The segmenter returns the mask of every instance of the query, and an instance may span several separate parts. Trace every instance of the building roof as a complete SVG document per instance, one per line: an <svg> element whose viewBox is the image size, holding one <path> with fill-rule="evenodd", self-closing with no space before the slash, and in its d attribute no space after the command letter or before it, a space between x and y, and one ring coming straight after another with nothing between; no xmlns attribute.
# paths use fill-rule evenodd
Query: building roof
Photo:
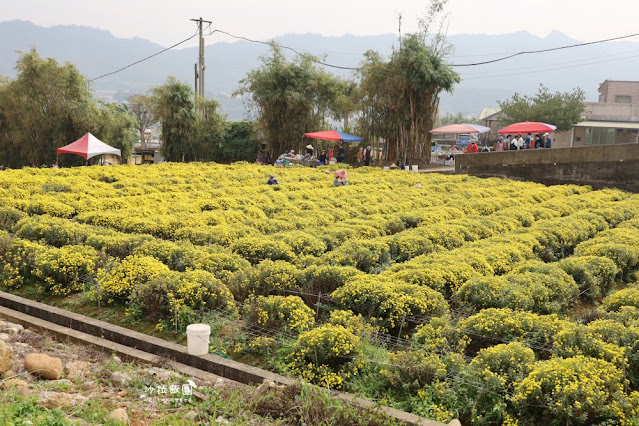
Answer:
<svg viewBox="0 0 639 426"><path fill-rule="evenodd" d="M495 115L502 111L501 110L500 108L483 108L480 114L479 120L483 120Z"/></svg>
<svg viewBox="0 0 639 426"><path fill-rule="evenodd" d="M629 129L639 129L639 122L626 122L604 121L584 121L574 125L574 127L581 127L604 128Z"/></svg>

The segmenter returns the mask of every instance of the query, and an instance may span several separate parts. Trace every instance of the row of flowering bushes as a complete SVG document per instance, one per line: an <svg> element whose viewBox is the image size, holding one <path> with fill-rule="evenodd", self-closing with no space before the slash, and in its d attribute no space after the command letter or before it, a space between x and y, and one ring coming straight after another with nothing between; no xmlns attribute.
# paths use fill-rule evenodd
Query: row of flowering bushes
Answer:
<svg viewBox="0 0 639 426"><path fill-rule="evenodd" d="M264 185L273 168L252 165L164 164L140 167L11 170L0 175L0 283L6 290L37 286L41 293L62 297L83 291L86 301L125 305L128 316L181 326L196 312L237 320L246 334L226 352L272 358L268 365L323 386L360 390L366 395L415 413L447 421L454 417L473 424L539 424L551 420L565 424L628 424L639 421L639 292L635 277L639 266L639 196L616 190L599 190L571 185L547 187L537 184L468 177L389 172L368 168L353 170L347 187L334 188L329 175L311 168L278 169L278 187ZM583 309L592 309L588 316L578 315Z"/></svg>

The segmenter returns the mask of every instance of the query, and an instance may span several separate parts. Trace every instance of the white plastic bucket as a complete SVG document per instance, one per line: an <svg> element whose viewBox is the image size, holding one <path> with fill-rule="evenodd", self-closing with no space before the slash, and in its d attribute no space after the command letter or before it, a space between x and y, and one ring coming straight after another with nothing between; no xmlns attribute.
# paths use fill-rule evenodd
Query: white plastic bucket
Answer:
<svg viewBox="0 0 639 426"><path fill-rule="evenodd" d="M210 332L211 330L209 325L205 324L189 324L186 329L187 339L187 350L190 355L204 355L208 353L209 347Z"/></svg>
<svg viewBox="0 0 639 426"><path fill-rule="evenodd" d="M414 172L418 172L418 165L412 165L411 168L412 166L412 171Z"/></svg>
<svg viewBox="0 0 639 426"><path fill-rule="evenodd" d="M384 170L389 170L389 167L388 166L384 166L383 169Z"/></svg>

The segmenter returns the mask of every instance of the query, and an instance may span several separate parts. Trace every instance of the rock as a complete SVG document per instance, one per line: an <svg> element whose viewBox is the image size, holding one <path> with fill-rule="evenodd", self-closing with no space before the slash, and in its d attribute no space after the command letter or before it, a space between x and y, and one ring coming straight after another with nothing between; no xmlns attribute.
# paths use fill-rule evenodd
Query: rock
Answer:
<svg viewBox="0 0 639 426"><path fill-rule="evenodd" d="M51 357L45 354L37 353L33 353L26 356L24 360L24 368L29 372L49 380L57 380L61 378L62 372L62 359Z"/></svg>
<svg viewBox="0 0 639 426"><path fill-rule="evenodd" d="M82 385L82 390L85 391L91 391L96 389L97 387L98 389L98 385L96 382L92 381L84 381Z"/></svg>
<svg viewBox="0 0 639 426"><path fill-rule="evenodd" d="M56 380L52 380L50 383L64 386L69 386L69 387L73 386L73 384L70 380L66 379L60 379Z"/></svg>
<svg viewBox="0 0 639 426"><path fill-rule="evenodd" d="M24 327L21 324L7 323L4 329L14 334L18 334L24 331Z"/></svg>
<svg viewBox="0 0 639 426"><path fill-rule="evenodd" d="M222 378L217 378L213 386L213 389L220 389L226 387L226 383L224 379Z"/></svg>
<svg viewBox="0 0 639 426"><path fill-rule="evenodd" d="M216 419L216 424L219 425L223 425L230 424L229 420L228 420L221 416L218 416Z"/></svg>
<svg viewBox="0 0 639 426"><path fill-rule="evenodd" d="M448 423L448 426L462 426L461 422L457 419L454 419Z"/></svg>
<svg viewBox="0 0 639 426"><path fill-rule="evenodd" d="M2 341L0 341L0 373L4 373L11 369L12 365L13 357L13 350L9 347Z"/></svg>
<svg viewBox="0 0 639 426"><path fill-rule="evenodd" d="M0 333L0 341L4 341L4 342L8 341L11 337L9 334L5 333Z"/></svg>
<svg viewBox="0 0 639 426"><path fill-rule="evenodd" d="M120 388L126 388L131 380L131 378L127 373L118 371L116 371L111 373L111 381L114 386Z"/></svg>
<svg viewBox="0 0 639 426"><path fill-rule="evenodd" d="M192 410L191 410L184 415L184 419L188 421L192 421L194 422L198 420L199 416L197 412Z"/></svg>
<svg viewBox="0 0 639 426"><path fill-rule="evenodd" d="M67 394L62 392L44 391L40 393L39 400L40 404L46 408L53 409L61 409L74 407L86 401L88 398L78 394Z"/></svg>
<svg viewBox="0 0 639 426"><path fill-rule="evenodd" d="M113 356L112 359L114 363L118 364L122 364L122 359L117 356Z"/></svg>
<svg viewBox="0 0 639 426"><path fill-rule="evenodd" d="M28 386L27 382L23 380L13 378L4 381L3 386L4 389L17 388L19 388L23 386Z"/></svg>
<svg viewBox="0 0 639 426"><path fill-rule="evenodd" d="M22 386L18 388L17 387L16 394L17 394L25 398L30 396L31 392L28 386Z"/></svg>
<svg viewBox="0 0 639 426"><path fill-rule="evenodd" d="M128 395L128 391L126 390L124 390L119 392L118 391L117 396L122 397L126 397Z"/></svg>
<svg viewBox="0 0 639 426"><path fill-rule="evenodd" d="M107 420L111 420L117 422L128 424L128 415L125 409L123 408L119 408L114 410L108 415Z"/></svg>
<svg viewBox="0 0 639 426"><path fill-rule="evenodd" d="M78 380L84 379L87 374L89 370L89 363L82 361L69 361L65 366L66 375L68 379L73 381Z"/></svg>

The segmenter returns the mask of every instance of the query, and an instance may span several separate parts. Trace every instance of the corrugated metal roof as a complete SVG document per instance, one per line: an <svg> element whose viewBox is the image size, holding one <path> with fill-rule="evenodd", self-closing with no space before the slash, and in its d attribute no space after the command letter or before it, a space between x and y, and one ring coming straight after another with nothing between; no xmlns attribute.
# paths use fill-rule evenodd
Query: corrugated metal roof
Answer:
<svg viewBox="0 0 639 426"><path fill-rule="evenodd" d="M482 120L488 117L498 113L502 111L501 110L500 108L483 108L480 114L480 115L479 119Z"/></svg>
<svg viewBox="0 0 639 426"><path fill-rule="evenodd" d="M574 127L581 127L604 128L627 129L639 129L639 122L624 122L602 121L586 121L575 124Z"/></svg>

